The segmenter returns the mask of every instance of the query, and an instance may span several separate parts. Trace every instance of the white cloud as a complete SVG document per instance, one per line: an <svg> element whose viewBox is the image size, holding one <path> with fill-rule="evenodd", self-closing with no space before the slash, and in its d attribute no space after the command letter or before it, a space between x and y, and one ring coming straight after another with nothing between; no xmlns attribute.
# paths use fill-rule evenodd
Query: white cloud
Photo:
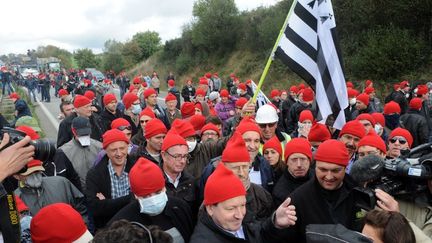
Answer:
<svg viewBox="0 0 432 243"><path fill-rule="evenodd" d="M105 41L109 39L124 41L131 38L135 33L149 30L158 32L163 41L179 37L182 31L182 26L190 22L192 18L193 0L94 0L90 1L84 0L16 0L2 2L2 12L0 16L0 22L2 26L0 33L0 54L17 53L25 53L27 49L34 49L42 45L54 45L71 51L81 48L90 48L97 52L102 50ZM280 0L235 0L240 11L249 10L257 7L273 5Z"/></svg>

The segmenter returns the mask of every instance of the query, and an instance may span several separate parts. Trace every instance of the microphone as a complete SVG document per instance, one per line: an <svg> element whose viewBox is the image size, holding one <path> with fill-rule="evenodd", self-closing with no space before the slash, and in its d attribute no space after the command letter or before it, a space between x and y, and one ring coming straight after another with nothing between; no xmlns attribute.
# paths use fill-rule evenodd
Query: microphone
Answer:
<svg viewBox="0 0 432 243"><path fill-rule="evenodd" d="M384 165L385 163L383 159L375 155L368 155L356 161L355 161L351 167L350 173L349 173L353 180L360 184L378 179L381 175L384 169Z"/></svg>

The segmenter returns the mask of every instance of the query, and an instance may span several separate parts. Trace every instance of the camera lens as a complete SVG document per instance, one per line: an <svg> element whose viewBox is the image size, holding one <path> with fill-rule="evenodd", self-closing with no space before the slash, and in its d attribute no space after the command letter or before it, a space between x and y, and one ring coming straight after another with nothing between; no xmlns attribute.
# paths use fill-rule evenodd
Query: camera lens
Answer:
<svg viewBox="0 0 432 243"><path fill-rule="evenodd" d="M56 152L56 149L55 142L51 140L44 138L45 139L34 140L36 141L32 141L29 143L35 147L35 153L34 158L38 160L45 161L52 161L53 158Z"/></svg>

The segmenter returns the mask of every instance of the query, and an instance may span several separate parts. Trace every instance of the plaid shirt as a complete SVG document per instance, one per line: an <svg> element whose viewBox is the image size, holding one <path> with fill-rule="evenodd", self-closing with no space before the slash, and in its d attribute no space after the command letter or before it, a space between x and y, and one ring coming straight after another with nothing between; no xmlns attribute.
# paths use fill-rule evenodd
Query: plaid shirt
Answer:
<svg viewBox="0 0 432 243"><path fill-rule="evenodd" d="M112 199L114 199L125 196L129 195L130 191L130 185L129 180L128 173L124 171L124 166L122 172L120 176L117 176L117 175L114 169L110 160L109 160L108 164L108 168L111 181L111 195Z"/></svg>

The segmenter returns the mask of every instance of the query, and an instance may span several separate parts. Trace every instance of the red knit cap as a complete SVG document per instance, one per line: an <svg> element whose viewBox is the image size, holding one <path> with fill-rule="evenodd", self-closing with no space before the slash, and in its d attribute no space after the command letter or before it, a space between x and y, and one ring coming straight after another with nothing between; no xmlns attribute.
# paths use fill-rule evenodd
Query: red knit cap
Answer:
<svg viewBox="0 0 432 243"><path fill-rule="evenodd" d="M369 102L369 95L365 93L363 93L357 96L357 100L362 102L363 103L367 106L368 106Z"/></svg>
<svg viewBox="0 0 432 243"><path fill-rule="evenodd" d="M126 109L129 109L136 100L139 100L139 98L136 94L130 93L126 93L123 97L123 104L124 104Z"/></svg>
<svg viewBox="0 0 432 243"><path fill-rule="evenodd" d="M346 82L346 87L348 88L352 88L353 90L354 86L353 83L349 81Z"/></svg>
<svg viewBox="0 0 432 243"><path fill-rule="evenodd" d="M195 104L195 109L199 109L201 112L203 110L202 106L203 105L199 102Z"/></svg>
<svg viewBox="0 0 432 243"><path fill-rule="evenodd" d="M396 91L400 88L400 84L397 83L393 85L394 90Z"/></svg>
<svg viewBox="0 0 432 243"><path fill-rule="evenodd" d="M282 157L282 146L280 142L277 137L278 136L274 136L264 144L262 151L266 151L264 150L271 148L278 152L280 157Z"/></svg>
<svg viewBox="0 0 432 243"><path fill-rule="evenodd" d="M65 89L60 89L58 92L58 94L60 97L65 95L69 95L69 92Z"/></svg>
<svg viewBox="0 0 432 243"><path fill-rule="evenodd" d="M371 114L367 113L363 113L359 115L358 115L356 119L356 120L360 121L361 120L365 120L369 121L372 125L373 126L375 126L376 121L375 120L372 116Z"/></svg>
<svg viewBox="0 0 432 243"><path fill-rule="evenodd" d="M369 95L374 92L375 92L375 89L372 87L367 87L366 89L365 87L364 93L368 94Z"/></svg>
<svg viewBox="0 0 432 243"><path fill-rule="evenodd" d="M21 200L21 198L16 195L15 196L15 200L18 212L21 213L23 213L25 211L29 211L29 209L27 205Z"/></svg>
<svg viewBox="0 0 432 243"><path fill-rule="evenodd" d="M261 134L260 128L259 127L255 122L254 120L249 117L244 117L237 127L236 130L237 131L242 135L247 132L250 131L254 131L260 134Z"/></svg>
<svg viewBox="0 0 432 243"><path fill-rule="evenodd" d="M289 91L291 92L298 93L298 89L297 86L294 85L290 87Z"/></svg>
<svg viewBox="0 0 432 243"><path fill-rule="evenodd" d="M236 107L243 108L243 106L249 101L244 97L242 97L238 99L235 104Z"/></svg>
<svg viewBox="0 0 432 243"><path fill-rule="evenodd" d="M218 136L221 136L221 134L220 130L216 125L212 123L207 123L209 124L205 124L201 129L201 133L205 133L203 132L210 130L214 131L218 133Z"/></svg>
<svg viewBox="0 0 432 243"><path fill-rule="evenodd" d="M318 148L315 154L315 160L340 165L346 167L348 164L350 157L349 159L349 154L347 149L345 145L340 141L332 139L329 140L325 141L318 147Z"/></svg>
<svg viewBox="0 0 432 243"><path fill-rule="evenodd" d="M312 152L310 143L306 139L302 138L292 138L285 146L285 151L284 153L285 157L285 161L287 161L289 157L290 156L295 153L300 153L306 155L309 159L311 162L312 158Z"/></svg>
<svg viewBox="0 0 432 243"><path fill-rule="evenodd" d="M312 89L311 88L307 88L303 90L303 101L308 102L313 101L314 95L314 93Z"/></svg>
<svg viewBox="0 0 432 243"><path fill-rule="evenodd" d="M169 79L171 80L168 80L168 85L172 87L175 86L175 81L173 79Z"/></svg>
<svg viewBox="0 0 432 243"><path fill-rule="evenodd" d="M413 138L411 134L408 130L399 127L395 129L390 133L390 134L388 138L389 140L394 137L396 136L400 136L405 138L407 141L410 148L413 142Z"/></svg>
<svg viewBox="0 0 432 243"><path fill-rule="evenodd" d="M87 79L85 79L84 78L83 83L88 85L89 87L92 83L91 80Z"/></svg>
<svg viewBox="0 0 432 243"><path fill-rule="evenodd" d="M205 75L205 77L209 79L210 77L211 79L211 75L212 76L210 72L207 72Z"/></svg>
<svg viewBox="0 0 432 243"><path fill-rule="evenodd" d="M183 119L187 118L195 114L195 107L194 103L190 102L184 102L181 107L181 114Z"/></svg>
<svg viewBox="0 0 432 243"><path fill-rule="evenodd" d="M227 163L246 162L250 162L250 156L248 151L244 140L243 139L241 134L237 132L235 132L233 136L230 138L225 147L222 154L222 162Z"/></svg>
<svg viewBox="0 0 432 243"><path fill-rule="evenodd" d="M161 151L165 151L171 147L178 145L183 145L188 146L186 140L181 136L179 134L175 128L173 128L169 130L162 143Z"/></svg>
<svg viewBox="0 0 432 243"><path fill-rule="evenodd" d="M28 136L32 139L30 140L36 140L40 138L40 137L36 131L32 128L28 126L23 126L25 125L16 127L16 130L23 132Z"/></svg>
<svg viewBox="0 0 432 243"><path fill-rule="evenodd" d="M300 113L299 118L299 122L304 122L306 120L310 120L308 121L312 122L314 121L314 117L311 111L309 110L304 110Z"/></svg>
<svg viewBox="0 0 432 243"><path fill-rule="evenodd" d="M113 129L106 131L103 135L103 149L106 149L110 144L118 141L122 141L128 144L129 144L129 141L125 134L121 131L117 129Z"/></svg>
<svg viewBox="0 0 432 243"><path fill-rule="evenodd" d="M349 134L360 138L364 137L366 135L366 131L364 127L359 121L355 120L347 122L344 126L343 125L341 132L340 130L339 137L340 137L345 134Z"/></svg>
<svg viewBox="0 0 432 243"><path fill-rule="evenodd" d="M410 86L409 82L406 80L402 81L400 84L400 88L402 89L406 87Z"/></svg>
<svg viewBox="0 0 432 243"><path fill-rule="evenodd" d="M114 119L111 123L111 129L116 129L122 126L126 126L124 127L130 126L129 120L128 122L126 119L122 118L116 118L118 119Z"/></svg>
<svg viewBox="0 0 432 243"><path fill-rule="evenodd" d="M134 76L133 83L134 84L140 84L141 82L141 81L140 77L136 76L135 78Z"/></svg>
<svg viewBox="0 0 432 243"><path fill-rule="evenodd" d="M149 139L154 136L161 134L165 134L167 133L167 129L163 122L161 120L157 119L153 119L149 121L148 121L146 125L144 137L147 139Z"/></svg>
<svg viewBox="0 0 432 243"><path fill-rule="evenodd" d="M140 118L145 115L151 118L156 118L155 114L151 108L147 106L139 115Z"/></svg>
<svg viewBox="0 0 432 243"><path fill-rule="evenodd" d="M273 89L270 94L271 98L273 98L277 96L280 96L280 91L276 89Z"/></svg>
<svg viewBox="0 0 432 243"><path fill-rule="evenodd" d="M198 114L194 114L196 115L191 116L190 120L189 120L192 125L193 126L195 131L200 131L205 124L206 121L206 117L202 115Z"/></svg>
<svg viewBox="0 0 432 243"><path fill-rule="evenodd" d="M382 138L375 134L368 134L361 139L358 144L358 147L365 146L369 146L374 147L378 149L385 154L387 153L386 146L386 145Z"/></svg>
<svg viewBox="0 0 432 243"><path fill-rule="evenodd" d="M195 136L195 130L191 123L189 121L182 119L184 120L179 119L175 119L171 125L171 127L176 129L179 135L183 137L183 138L187 138L193 136Z"/></svg>
<svg viewBox="0 0 432 243"><path fill-rule="evenodd" d="M383 114L389 115L395 113L399 114L401 113L401 109L399 104L398 103L394 101L390 101L384 105L384 109Z"/></svg>
<svg viewBox="0 0 432 243"><path fill-rule="evenodd" d="M176 96L171 93L167 93L169 94L165 97L165 102L174 101L178 100L177 99Z"/></svg>
<svg viewBox="0 0 432 243"><path fill-rule="evenodd" d="M110 93L106 94L105 94L103 98L103 102L104 106L105 106L112 102L112 101L116 101L117 103L117 99L115 95L116 94Z"/></svg>
<svg viewBox="0 0 432 243"><path fill-rule="evenodd" d="M331 139L331 135L330 132L326 126L320 123L317 123L312 126L308 135L308 141L313 142L323 142L329 139Z"/></svg>
<svg viewBox="0 0 432 243"><path fill-rule="evenodd" d="M202 89L199 88L197 89L195 94L197 95L195 96L205 96L206 94L206 92Z"/></svg>
<svg viewBox="0 0 432 243"><path fill-rule="evenodd" d="M146 88L148 86L147 82L142 82L141 85L142 87Z"/></svg>
<svg viewBox="0 0 432 243"><path fill-rule="evenodd" d="M238 86L238 88L244 91L246 91L247 87L246 89L246 84L244 83L240 83Z"/></svg>
<svg viewBox="0 0 432 243"><path fill-rule="evenodd" d="M162 171L157 165L144 157L140 157L131 169L129 173L130 186L132 193L139 197L144 197L153 193L157 192L161 190L165 187L165 181L163 176Z"/></svg>
<svg viewBox="0 0 432 243"><path fill-rule="evenodd" d="M64 203L55 203L44 207L32 218L30 226L31 236L32 241L36 243L39 242L49 243L68 242L72 242L77 240L88 230L80 214L68 204Z"/></svg>
<svg viewBox="0 0 432 243"><path fill-rule="evenodd" d="M87 105L91 103L91 100L86 97L82 95L76 95L74 101L73 105L74 105L75 108L79 108L83 106Z"/></svg>
<svg viewBox="0 0 432 243"><path fill-rule="evenodd" d="M374 119L377 122L375 123L379 123L381 126L385 127L385 119L382 113L374 112L376 113L373 113L371 114Z"/></svg>
<svg viewBox="0 0 432 243"><path fill-rule="evenodd" d="M372 81L370 80L366 80L365 83L366 87L367 87L372 84Z"/></svg>
<svg viewBox="0 0 432 243"><path fill-rule="evenodd" d="M425 94L428 93L429 89L428 89L427 85L418 85L417 88L417 95L420 96Z"/></svg>
<svg viewBox="0 0 432 243"><path fill-rule="evenodd" d="M157 95L157 94L156 90L152 88L149 88L145 90L144 93L144 98L146 99L150 96L154 94Z"/></svg>
<svg viewBox="0 0 432 243"><path fill-rule="evenodd" d="M304 83L300 83L298 86L298 90L305 89L305 84Z"/></svg>
<svg viewBox="0 0 432 243"><path fill-rule="evenodd" d="M223 163L219 163L214 172L209 176L204 189L204 205L213 205L227 200L233 198L246 195L246 191L243 184L239 178L230 170L225 167Z"/></svg>
<svg viewBox="0 0 432 243"><path fill-rule="evenodd" d="M84 96L91 100L93 100L95 97L95 93L92 91L91 90L87 90L84 94Z"/></svg>
<svg viewBox="0 0 432 243"><path fill-rule="evenodd" d="M202 76L199 80L199 84L202 85L208 85L208 81L207 78L203 77Z"/></svg>
<svg viewBox="0 0 432 243"><path fill-rule="evenodd" d="M139 91L138 90L138 88L137 88L133 85L131 85L128 92L131 93L135 90Z"/></svg>
<svg viewBox="0 0 432 243"><path fill-rule="evenodd" d="M420 110L422 107L422 100L423 99L415 97L417 98L412 98L409 103L409 108L413 110Z"/></svg>
<svg viewBox="0 0 432 243"><path fill-rule="evenodd" d="M223 88L220 92L220 97L229 97L229 93L228 90L224 89Z"/></svg>
<svg viewBox="0 0 432 243"><path fill-rule="evenodd" d="M358 91L354 89L350 88L347 89L348 97L350 98L354 98L358 95Z"/></svg>

